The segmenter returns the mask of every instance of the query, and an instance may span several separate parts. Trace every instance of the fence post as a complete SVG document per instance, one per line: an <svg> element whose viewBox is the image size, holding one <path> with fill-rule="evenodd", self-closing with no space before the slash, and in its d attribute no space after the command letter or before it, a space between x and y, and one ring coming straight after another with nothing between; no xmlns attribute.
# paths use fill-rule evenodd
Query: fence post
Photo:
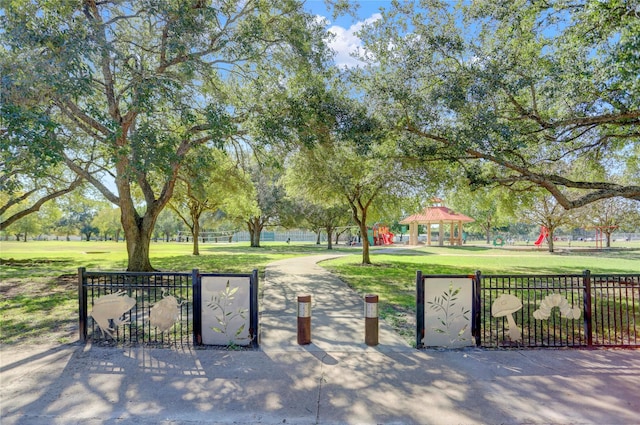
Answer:
<svg viewBox="0 0 640 425"><path fill-rule="evenodd" d="M192 269L192 291L193 331L194 345L202 345L202 301L201 280L201 276L198 269Z"/></svg>
<svg viewBox="0 0 640 425"><path fill-rule="evenodd" d="M417 271L416 280L416 348L420 348L424 345L422 342L424 338L425 328L425 293L424 282L421 271Z"/></svg>
<svg viewBox="0 0 640 425"><path fill-rule="evenodd" d="M257 348L259 345L259 314L258 295L259 289L258 270L254 269L251 276L250 285L250 327L249 331L251 338L251 344L253 348Z"/></svg>
<svg viewBox="0 0 640 425"><path fill-rule="evenodd" d="M481 316L482 308L481 285L481 280L482 278L480 269L475 272L473 280L472 307L472 334L475 338L475 346L480 347L482 343L481 335L482 337Z"/></svg>
<svg viewBox="0 0 640 425"><path fill-rule="evenodd" d="M583 273L584 301L583 305L584 315L584 328L585 336L587 340L587 346L591 348L593 344L592 323L592 309L591 278L591 274L590 270L585 270Z"/></svg>
<svg viewBox="0 0 640 425"><path fill-rule="evenodd" d="M85 343L87 338L87 297L88 295L86 286L84 284L85 277L85 273L86 269L83 267L78 268L78 289L79 311L79 338L80 342Z"/></svg>

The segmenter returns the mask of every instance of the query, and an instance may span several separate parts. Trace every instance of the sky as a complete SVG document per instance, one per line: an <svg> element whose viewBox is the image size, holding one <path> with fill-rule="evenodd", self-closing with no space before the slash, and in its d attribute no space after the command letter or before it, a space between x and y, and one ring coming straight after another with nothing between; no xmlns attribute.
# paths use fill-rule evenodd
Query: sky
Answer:
<svg viewBox="0 0 640 425"><path fill-rule="evenodd" d="M352 67L357 65L358 61L349 55L362 45L360 40L355 34L358 30L362 28L363 24L379 18L380 16L379 12L381 7L386 9L390 8L391 0L360 0L356 18L346 15L333 20L331 11L327 10L326 6L323 0L306 0L305 5L306 9L313 13L326 19L327 23L327 29L336 35L330 46L336 53L335 62L338 67Z"/></svg>

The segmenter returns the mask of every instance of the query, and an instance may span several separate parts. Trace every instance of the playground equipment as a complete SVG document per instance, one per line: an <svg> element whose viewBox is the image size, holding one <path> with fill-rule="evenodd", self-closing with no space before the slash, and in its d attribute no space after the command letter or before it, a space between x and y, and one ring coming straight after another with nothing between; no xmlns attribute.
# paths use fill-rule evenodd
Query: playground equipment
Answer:
<svg viewBox="0 0 640 425"><path fill-rule="evenodd" d="M538 238L534 243L535 246L540 246L542 243L544 241L548 238L549 234L548 230L545 226L541 226L540 234Z"/></svg>
<svg viewBox="0 0 640 425"><path fill-rule="evenodd" d="M394 234L390 232L389 227L379 224L375 224L369 231L368 239L371 245L389 245L393 243Z"/></svg>

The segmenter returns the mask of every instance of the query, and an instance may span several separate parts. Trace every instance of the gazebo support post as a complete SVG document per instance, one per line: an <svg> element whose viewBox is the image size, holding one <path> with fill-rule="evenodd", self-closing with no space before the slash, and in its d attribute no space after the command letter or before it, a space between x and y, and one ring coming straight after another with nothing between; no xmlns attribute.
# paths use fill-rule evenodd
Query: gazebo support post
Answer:
<svg viewBox="0 0 640 425"><path fill-rule="evenodd" d="M409 244L412 245L418 245L418 223L414 222L410 223L410 232L409 239L410 237Z"/></svg>
<svg viewBox="0 0 640 425"><path fill-rule="evenodd" d="M453 246L455 243L455 226L454 222L451 222L450 225L450 235L449 242L450 246Z"/></svg>

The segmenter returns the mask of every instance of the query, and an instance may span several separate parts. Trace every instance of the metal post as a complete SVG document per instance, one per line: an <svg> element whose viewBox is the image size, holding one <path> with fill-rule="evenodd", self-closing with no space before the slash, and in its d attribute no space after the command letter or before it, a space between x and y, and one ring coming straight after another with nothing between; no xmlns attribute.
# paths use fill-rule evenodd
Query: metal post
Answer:
<svg viewBox="0 0 640 425"><path fill-rule="evenodd" d="M478 270L473 277L473 291L472 324L472 334L475 338L475 346L480 347L482 343L482 323L481 319L482 305L482 287L481 282L482 276L481 271Z"/></svg>
<svg viewBox="0 0 640 425"><path fill-rule="evenodd" d="M86 270L83 266L78 269L78 282L79 316L79 338L80 342L86 342L87 336L87 304L88 292L86 287L84 284L85 277L84 275Z"/></svg>
<svg viewBox="0 0 640 425"><path fill-rule="evenodd" d="M417 271L416 282L416 348L420 348L424 345L422 343L425 333L425 309L424 311L425 295L424 281L421 271Z"/></svg>
<svg viewBox="0 0 640 425"><path fill-rule="evenodd" d="M365 344L369 346L374 346L378 345L379 335L378 303L379 299L378 295L372 294L367 294L365 297Z"/></svg>
<svg viewBox="0 0 640 425"><path fill-rule="evenodd" d="M250 326L251 344L253 348L257 348L259 345L259 312L258 293L259 287L258 274L258 270L254 269L251 276L250 282Z"/></svg>
<svg viewBox="0 0 640 425"><path fill-rule="evenodd" d="M193 341L194 345L202 345L202 297L201 276L198 269L192 269L192 289L193 327Z"/></svg>
<svg viewBox="0 0 640 425"><path fill-rule="evenodd" d="M299 295L298 300L297 335L297 341L299 345L306 345L311 343L311 295Z"/></svg>
<svg viewBox="0 0 640 425"><path fill-rule="evenodd" d="M584 330L585 336L587 340L586 342L588 347L592 347L593 343L592 316L592 305L591 282L591 274L590 270L585 270L583 273L583 282L584 298L583 302L584 318Z"/></svg>

